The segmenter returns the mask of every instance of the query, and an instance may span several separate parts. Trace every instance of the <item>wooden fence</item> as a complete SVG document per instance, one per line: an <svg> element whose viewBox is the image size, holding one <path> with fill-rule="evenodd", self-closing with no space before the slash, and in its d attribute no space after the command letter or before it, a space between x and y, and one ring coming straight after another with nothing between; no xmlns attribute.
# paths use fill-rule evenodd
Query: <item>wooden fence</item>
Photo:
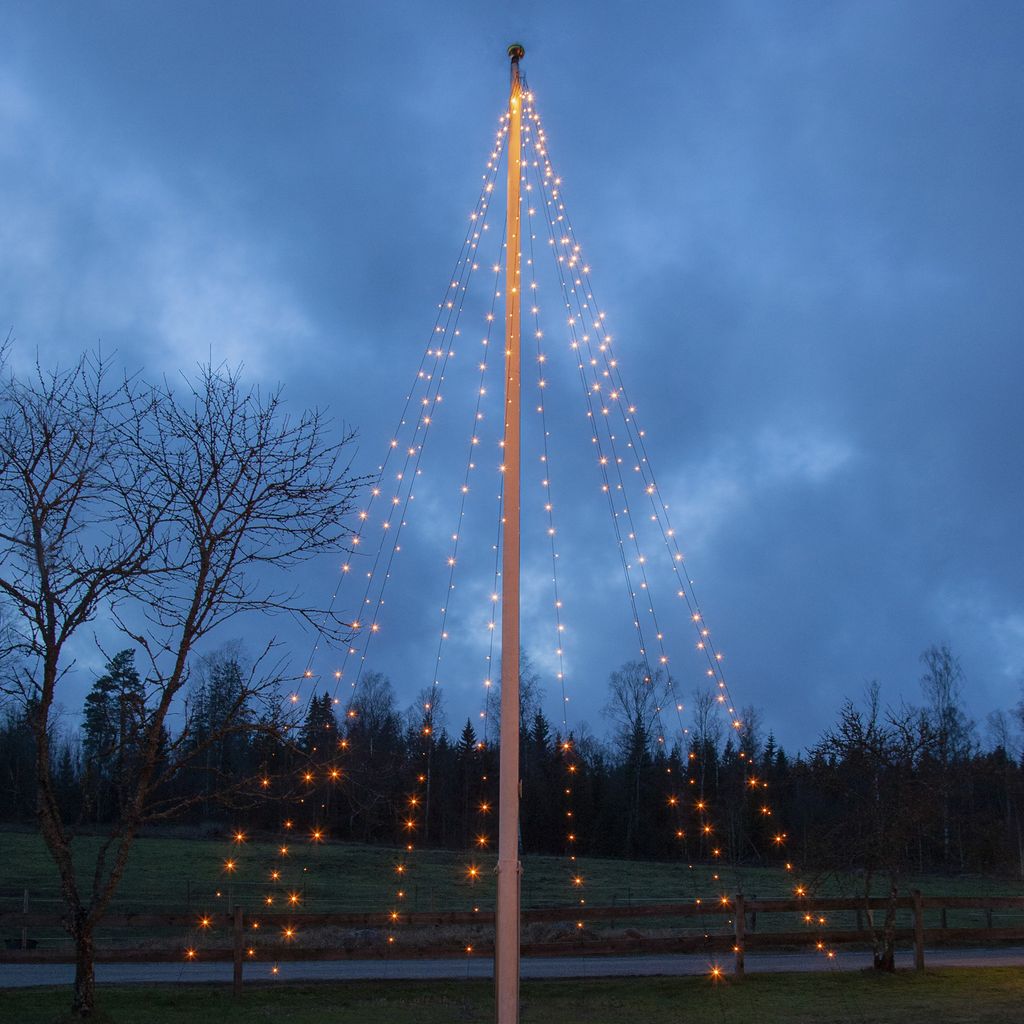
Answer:
<svg viewBox="0 0 1024 1024"><path fill-rule="evenodd" d="M558 941L522 942L523 957L666 954L703 952L733 954L735 974L743 975L747 950L815 947L824 951L840 945L871 944L880 930L879 919L890 905L889 899L814 898L758 899L737 895L731 898L680 903L603 907L560 907L522 910L522 923L571 923L573 934ZM238 905L229 913L198 915L194 913L124 913L107 915L102 922L104 928L200 930L205 933L230 935L230 944L196 949L191 959L203 962L233 962L235 991L241 988L245 961L261 961L485 957L493 954L492 942L446 943L396 947L384 941L376 946L351 948L340 942L317 949L295 944L268 946L267 932L319 928L396 930L445 926L493 926L494 912L470 911L395 913L247 913ZM926 944L1024 941L1024 897L924 896L916 890L912 895L895 899L894 906L911 925L896 928L896 942L913 945L915 969L924 970ZM71 950L36 950L29 936L33 929L61 927L60 914L30 912L26 895L21 912L0 912L0 930L8 937L0 963L74 963ZM633 936L591 938L587 933L588 923L647 920L663 924L684 921L699 925L691 934L655 937ZM183 954L179 949L98 949L97 962L181 962ZM947 927L947 911L984 910L986 927ZM764 915L796 913L804 926L799 930L764 930ZM993 911L1011 911L1023 916L1011 927L994 927ZM855 927L837 928L829 926L829 914L855 915ZM939 927L926 927L926 911L939 918Z"/></svg>

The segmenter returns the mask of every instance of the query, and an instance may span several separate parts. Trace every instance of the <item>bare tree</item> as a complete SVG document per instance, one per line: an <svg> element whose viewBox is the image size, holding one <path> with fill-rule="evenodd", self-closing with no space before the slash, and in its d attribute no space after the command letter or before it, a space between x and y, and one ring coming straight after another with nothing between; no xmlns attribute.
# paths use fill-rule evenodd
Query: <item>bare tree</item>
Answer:
<svg viewBox="0 0 1024 1024"><path fill-rule="evenodd" d="M692 755L696 757L700 800L704 800L708 781L707 774L710 766L717 772L723 729L721 718L717 713L718 704L715 693L711 689L706 688L693 691L692 703L694 718Z"/></svg>
<svg viewBox="0 0 1024 1024"><path fill-rule="evenodd" d="M653 671L645 661L630 661L610 674L608 686L609 698L603 712L615 726L617 743L620 759L629 779L627 808L626 849L633 851L638 841L642 803L641 793L644 778L648 774L654 751L661 736L661 709L663 701L670 688L663 670Z"/></svg>
<svg viewBox="0 0 1024 1024"><path fill-rule="evenodd" d="M25 380L11 375L0 386L0 590L9 608L4 650L22 665L13 688L31 710L36 749L37 814L42 835L58 870L67 913L65 924L77 947L73 1013L88 1016L94 1008L93 934L121 879L134 838L144 822L177 814L182 804L162 796L164 784L226 731L241 725L228 708L220 728L196 744L187 729L168 745L167 715L187 690L195 647L241 613L286 612L307 620L314 615L293 590L276 589L267 579L317 553L339 547L357 483L340 459L350 437L328 440L329 423L315 410L292 418L284 412L279 391L265 396L244 387L237 373L207 368L178 387L148 387L136 380L113 381L106 363L88 356L69 370L48 372L39 367ZM121 797L118 815L87 877L80 877L73 864L74 824L63 817L55 786L51 723L60 686L72 665L69 644L94 619L142 653L146 708L134 736L136 769ZM274 671L254 671L236 693L237 709L275 683ZM335 618L319 616L317 626L341 634L345 627ZM271 640L258 664L265 665L274 645Z"/></svg>
<svg viewBox="0 0 1024 1024"><path fill-rule="evenodd" d="M949 867L951 856L953 817L950 811L960 766L970 757L974 743L975 723L968 719L963 709L962 688L964 676L959 661L946 645L933 645L919 656L925 670L920 683L927 702L925 710L936 738L933 768L941 807L941 834L944 866ZM960 868L964 867L962 842L959 842ZM957 839L962 839L957 826Z"/></svg>
<svg viewBox="0 0 1024 1024"><path fill-rule="evenodd" d="M850 867L863 871L865 901L870 897L874 877L886 875L890 897L881 928L876 928L870 908L867 915L873 926L875 968L890 971L895 969L896 898L911 842L918 836L931 814L930 794L921 765L934 755L937 740L925 713L906 706L882 710L879 684L873 683L868 687L863 711L847 699L842 706L838 724L825 734L813 752L827 768L826 783L836 798L844 800L848 808L833 838L851 860Z"/></svg>
<svg viewBox="0 0 1024 1024"><path fill-rule="evenodd" d="M520 648L519 663L519 680L520 736L525 735L527 728L542 707L544 696L543 684L532 660L524 648ZM499 677L488 687L485 702L487 733L492 744L497 743L500 735L501 715L501 686Z"/></svg>

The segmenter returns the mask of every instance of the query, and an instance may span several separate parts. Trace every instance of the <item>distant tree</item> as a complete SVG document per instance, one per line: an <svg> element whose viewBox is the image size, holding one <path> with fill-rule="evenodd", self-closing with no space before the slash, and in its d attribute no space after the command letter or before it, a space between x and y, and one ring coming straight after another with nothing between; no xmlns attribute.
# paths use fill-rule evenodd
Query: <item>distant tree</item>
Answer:
<svg viewBox="0 0 1024 1024"><path fill-rule="evenodd" d="M532 660L525 650L521 648L519 659L520 733L521 740L525 735L536 713L540 710L544 696L543 684ZM492 742L496 743L500 734L501 712L501 689L500 678L495 678L487 689L485 708L488 730Z"/></svg>
<svg viewBox="0 0 1024 1024"><path fill-rule="evenodd" d="M0 719L0 809L5 820L26 820L34 817L36 792L35 777L36 746L33 725L35 711L32 706L9 699L4 702Z"/></svg>
<svg viewBox="0 0 1024 1024"><path fill-rule="evenodd" d="M690 759L696 762L696 768L699 798L703 800L706 795L706 789L709 784L717 785L717 774L723 728L721 718L716 712L717 704L715 695L709 688L693 692L694 723Z"/></svg>
<svg viewBox="0 0 1024 1024"><path fill-rule="evenodd" d="M132 780L141 766L142 744L147 724L147 714L145 687L135 666L135 651L126 649L114 655L106 665L105 673L95 680L85 700L83 712L83 748L85 775L83 787L86 807L92 820L101 821L120 812L133 787Z"/></svg>
<svg viewBox="0 0 1024 1024"><path fill-rule="evenodd" d="M844 809L834 827L833 849L847 860L847 868L862 871L865 900L871 893L873 879L883 874L891 897L882 927L875 929L875 968L895 970L895 901L909 858L910 847L933 812L934 803L921 767L936 749L936 737L925 714L909 706L882 710L878 684L868 687L864 710L847 700L842 707L837 725L828 731L815 749L822 783Z"/></svg>
<svg viewBox="0 0 1024 1024"><path fill-rule="evenodd" d="M550 725L539 707L523 738L521 764L522 789L521 826L524 850L532 852L561 853L565 848L565 839L559 816L561 787L559 783L559 750L562 738L552 736Z"/></svg>
<svg viewBox="0 0 1024 1024"><path fill-rule="evenodd" d="M394 689L388 677L377 671L366 671L359 681L350 703L343 726L346 744L347 785L344 793L349 813L349 831L358 838L369 840L391 831L394 827L399 781L404 763L401 717L396 706ZM444 718L439 693L432 704L428 689L422 697L421 707L422 717L416 742L421 742L432 752L434 744L433 727ZM432 732L424 736L424 730L429 728Z"/></svg>
<svg viewBox="0 0 1024 1024"><path fill-rule="evenodd" d="M645 798L645 790L652 777L653 754L660 734L660 710L667 687L663 671L653 671L645 661L630 661L610 674L608 686L609 697L604 712L615 728L616 747L620 764L624 773L626 814L625 849L629 857L640 853L642 816L649 803Z"/></svg>
<svg viewBox="0 0 1024 1024"><path fill-rule="evenodd" d="M975 726L963 709L962 690L963 670L947 645L933 646L923 652L920 659L925 668L920 684L926 700L925 712L935 738L934 753L930 765L939 797L942 862L947 869L951 864L954 821L959 821L953 806L963 778L960 768L973 752ZM963 867L962 832L957 828L960 867Z"/></svg>
<svg viewBox="0 0 1024 1024"><path fill-rule="evenodd" d="M320 696L313 695L310 700L306 716L300 730L298 742L300 748L313 762L323 762L329 760L336 755L339 741L338 723L335 715L331 696L326 692Z"/></svg>
<svg viewBox="0 0 1024 1024"><path fill-rule="evenodd" d="M245 389L238 374L207 368L179 387L147 387L135 380L112 381L108 364L86 357L70 369L8 377L0 385L0 590L11 613L0 654L15 658L19 667L10 687L29 711L35 747L35 782L39 828L60 875L68 928L77 949L72 1013L86 1017L95 1009L93 935L121 880L135 836L143 822L169 817L201 797L176 794L173 779L218 736L195 743L188 729L170 743L165 726L168 713L188 688L195 648L238 614L284 612L308 619L314 614L293 594L268 587L265 574L282 571L319 552L340 547L356 483L339 460L348 439L326 440L327 424L317 412L287 417L279 394ZM57 695L71 664L69 645L99 615L132 646L144 663L145 695L132 751L136 769L123 787L117 814L83 886L73 860L74 827L61 805L53 729ZM277 685L272 669L245 681L252 699ZM317 624L340 637L345 631L338 619L316 615Z"/></svg>

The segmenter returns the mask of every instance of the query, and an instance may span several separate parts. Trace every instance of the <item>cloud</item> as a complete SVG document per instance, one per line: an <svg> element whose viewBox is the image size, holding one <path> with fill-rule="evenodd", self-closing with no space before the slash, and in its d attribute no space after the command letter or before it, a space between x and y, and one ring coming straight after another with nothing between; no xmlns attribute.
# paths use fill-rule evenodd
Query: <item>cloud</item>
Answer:
<svg viewBox="0 0 1024 1024"><path fill-rule="evenodd" d="M255 376L279 371L280 354L291 346L308 346L315 329L282 280L268 240L253 234L253 226L233 211L239 193L200 168L193 168L189 188L164 169L147 163L127 146L98 150L85 129L62 121L61 112L34 98L27 84L8 74L0 83L0 283L0 317L13 325L21 345L12 358L25 360L37 349L69 359L99 340L105 349L118 348L127 364L167 373L208 360L246 365Z"/></svg>
<svg viewBox="0 0 1024 1024"><path fill-rule="evenodd" d="M738 521L761 503L777 499L785 492L797 489L823 487L851 465L857 457L857 450L851 441L826 428L813 426L784 428L776 424L765 424L740 437L733 435L720 439L702 459L672 471L662 489L668 496L672 521L689 550L709 547L718 536L735 528Z"/></svg>

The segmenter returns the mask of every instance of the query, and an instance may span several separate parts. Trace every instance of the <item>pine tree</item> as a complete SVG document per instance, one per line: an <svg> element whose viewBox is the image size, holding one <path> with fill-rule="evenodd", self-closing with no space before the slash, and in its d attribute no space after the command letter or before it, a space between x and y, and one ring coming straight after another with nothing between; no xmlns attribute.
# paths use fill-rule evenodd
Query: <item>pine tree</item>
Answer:
<svg viewBox="0 0 1024 1024"><path fill-rule="evenodd" d="M134 649L119 651L107 664L105 674L95 680L84 703L83 752L86 769L86 802L95 820L105 820L120 804L121 794L136 768L147 715L144 683L136 670Z"/></svg>

